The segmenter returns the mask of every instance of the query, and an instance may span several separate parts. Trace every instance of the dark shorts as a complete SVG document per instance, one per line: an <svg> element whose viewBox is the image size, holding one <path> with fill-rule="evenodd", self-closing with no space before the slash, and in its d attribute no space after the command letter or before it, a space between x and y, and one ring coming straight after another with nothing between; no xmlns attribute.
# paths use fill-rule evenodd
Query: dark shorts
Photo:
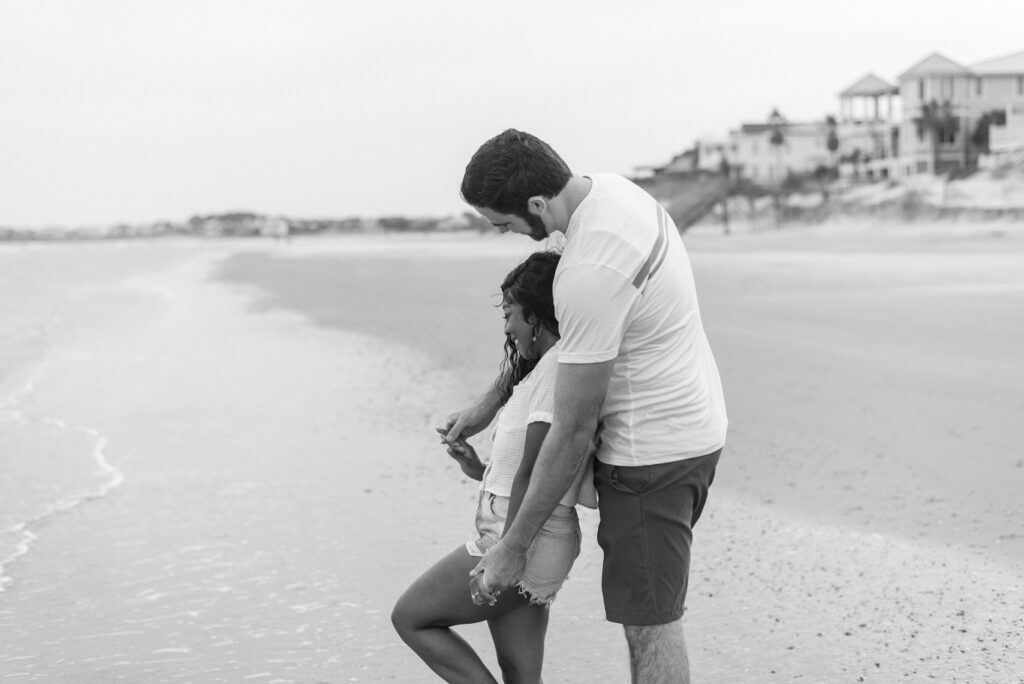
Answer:
<svg viewBox="0 0 1024 684"><path fill-rule="evenodd" d="M721 452L720 450L704 456L651 466L622 467L595 462L595 482L598 493L600 516L598 541L604 553L602 585L606 616L609 621L626 625L653 625L669 623L682 616L687 588L693 527L701 515Z"/></svg>

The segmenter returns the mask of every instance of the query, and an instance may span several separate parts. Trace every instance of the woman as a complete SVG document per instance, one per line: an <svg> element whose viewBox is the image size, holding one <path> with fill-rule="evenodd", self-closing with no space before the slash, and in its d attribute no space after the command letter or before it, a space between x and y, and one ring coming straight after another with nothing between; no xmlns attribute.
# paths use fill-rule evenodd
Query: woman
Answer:
<svg viewBox="0 0 1024 684"><path fill-rule="evenodd" d="M501 286L506 355L499 389L505 401L492 433L491 460L485 468L468 442L458 441L447 450L467 476L482 482L476 520L477 537L461 546L430 568L407 589L394 608L392 620L402 639L446 682L497 682L469 644L449 628L456 625L488 621L504 683L540 683L549 606L579 553L581 536L575 503L596 507L589 467L584 467L529 549L525 574L515 591L506 591L489 605L471 597L469 574L485 551L497 542L515 516L527 488L535 460L552 418L559 335L553 307L552 287L558 254L538 251L507 275Z"/></svg>

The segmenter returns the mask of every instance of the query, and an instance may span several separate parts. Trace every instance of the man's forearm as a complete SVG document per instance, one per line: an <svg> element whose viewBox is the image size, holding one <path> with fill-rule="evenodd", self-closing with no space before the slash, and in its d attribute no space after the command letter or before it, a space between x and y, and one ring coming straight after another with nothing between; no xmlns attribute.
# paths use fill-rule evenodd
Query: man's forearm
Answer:
<svg viewBox="0 0 1024 684"><path fill-rule="evenodd" d="M547 520L574 481L591 445L595 426L586 426L575 429L561 429L553 425L546 437L537 458L528 487L514 520L503 537L503 541L510 550L519 554L526 553L540 529Z"/></svg>

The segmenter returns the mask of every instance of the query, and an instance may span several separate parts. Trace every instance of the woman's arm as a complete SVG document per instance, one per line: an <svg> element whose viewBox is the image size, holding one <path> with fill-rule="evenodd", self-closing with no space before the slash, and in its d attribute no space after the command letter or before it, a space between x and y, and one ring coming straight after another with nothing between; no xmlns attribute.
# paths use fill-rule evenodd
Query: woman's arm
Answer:
<svg viewBox="0 0 1024 684"><path fill-rule="evenodd" d="M491 422L504 402L503 398L498 388L504 376L499 376L489 387L487 391L471 406L460 411L450 414L444 426L436 429L444 436L445 441L451 444L460 438L464 438L477 434Z"/></svg>
<svg viewBox="0 0 1024 684"><path fill-rule="evenodd" d="M464 474L474 480L481 481L486 468L479 458L475 451L474 447L464 440L460 439L448 445L447 452L452 458L458 462Z"/></svg>
<svg viewBox="0 0 1024 684"><path fill-rule="evenodd" d="M503 533L508 530L516 516L529 485L535 463L542 444L548 432L550 424L545 422L535 422L528 425L523 457L514 479L511 492L508 513Z"/></svg>

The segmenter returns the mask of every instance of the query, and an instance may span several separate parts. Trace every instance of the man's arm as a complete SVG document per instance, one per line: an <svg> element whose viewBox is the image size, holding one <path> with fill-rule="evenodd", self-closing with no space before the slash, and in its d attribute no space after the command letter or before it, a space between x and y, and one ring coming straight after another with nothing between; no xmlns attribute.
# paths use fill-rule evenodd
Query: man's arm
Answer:
<svg viewBox="0 0 1024 684"><path fill-rule="evenodd" d="M515 521L502 539L513 553L525 553L539 530L547 520L576 477L592 443L596 432L600 409L604 400L614 360L599 363L589 364L559 364L555 392L555 404L552 424L539 452L528 489Z"/></svg>
<svg viewBox="0 0 1024 684"><path fill-rule="evenodd" d="M528 488L514 520L499 543L488 551L471 573L472 577L485 574L480 586L490 594L513 585L521 579L527 551L536 535L574 480L586 456L595 434L601 406L604 400L614 360L590 364L559 364L555 392L554 414L551 426L538 454Z"/></svg>
<svg viewBox="0 0 1024 684"><path fill-rule="evenodd" d="M542 422L535 422L528 425L523 455L512 484L506 520L502 537L507 532L516 516L531 482L534 469L540 450L550 427L550 423Z"/></svg>

